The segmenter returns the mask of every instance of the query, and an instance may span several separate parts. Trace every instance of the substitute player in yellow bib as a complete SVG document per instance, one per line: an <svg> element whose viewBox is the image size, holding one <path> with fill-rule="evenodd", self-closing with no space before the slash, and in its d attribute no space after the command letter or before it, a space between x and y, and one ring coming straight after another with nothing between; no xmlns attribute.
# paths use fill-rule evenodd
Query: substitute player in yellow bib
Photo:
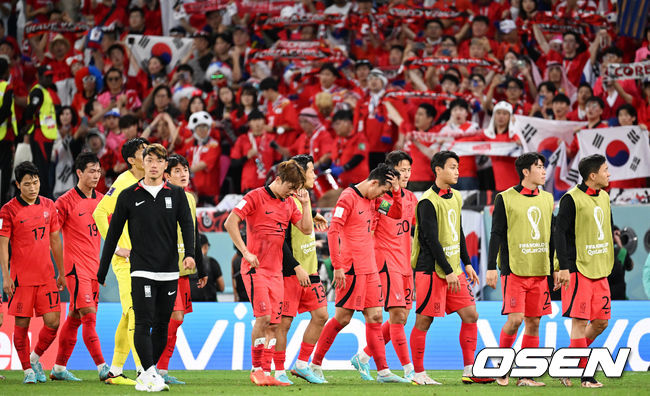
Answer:
<svg viewBox="0 0 650 396"><path fill-rule="evenodd" d="M560 268L559 281L562 285L562 304L563 316L572 318L570 347L583 348L588 347L607 327L611 313L609 284L607 278L611 272L614 261L614 249L612 231L613 226L609 196L603 189L609 185L608 165L604 156L597 154L580 159L579 170L583 183L571 189L561 198L554 241ZM603 387L594 377L582 377L581 381L582 387ZM578 367L585 368L587 359L582 358ZM571 385L568 380L563 380L566 387Z"/></svg>
<svg viewBox="0 0 650 396"><path fill-rule="evenodd" d="M550 263L549 252L551 247L554 200L551 194L539 189L545 184L546 172L544 165L545 158L540 153L524 153L516 159L515 166L520 178L520 183L497 195L495 199L486 278L487 285L495 289L498 277L496 267L498 262L501 273L503 300L502 314L509 316L501 332L499 346L503 348L511 348L515 341L519 327L525 321L525 331L522 341L522 348L539 348L539 324L541 316L551 314L551 301L547 278L550 272ZM517 386L544 386L545 384L529 378L520 378L517 382ZM496 380L499 385L506 386L509 381L507 375Z"/></svg>
<svg viewBox="0 0 650 396"><path fill-rule="evenodd" d="M113 359L108 379L104 382L109 384L134 386L136 382L123 375L123 367L131 350L137 372L142 371L142 367L134 346L134 338L135 320L132 305L130 267L128 258L131 250L131 243L126 224L118 243L118 247L112 259L112 266L118 283L120 299L122 306L122 315L115 334L115 345ZM129 169L118 176L107 193L99 203L93 214L99 232L105 239L109 226L109 220L114 211L117 198L122 191L136 183L144 176L142 153L147 144L146 140L142 138L135 138L126 142L122 148L122 155Z"/></svg>

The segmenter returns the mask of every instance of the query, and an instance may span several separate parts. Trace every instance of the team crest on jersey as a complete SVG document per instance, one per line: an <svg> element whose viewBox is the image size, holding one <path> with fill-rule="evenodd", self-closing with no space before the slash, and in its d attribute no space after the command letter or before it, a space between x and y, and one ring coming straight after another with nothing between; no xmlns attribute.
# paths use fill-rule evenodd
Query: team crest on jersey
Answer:
<svg viewBox="0 0 650 396"><path fill-rule="evenodd" d="M358 148L360 149L358 150L365 151L366 147L365 143L359 143Z"/></svg>
<svg viewBox="0 0 650 396"><path fill-rule="evenodd" d="M89 303L92 302L92 299L90 294L86 294L84 295L85 303Z"/></svg>
<svg viewBox="0 0 650 396"><path fill-rule="evenodd" d="M172 207L172 201L171 197L165 197L165 204L167 209L171 209Z"/></svg>
<svg viewBox="0 0 650 396"><path fill-rule="evenodd" d="M106 195L108 196L112 196L113 192L114 194L115 188L116 187L111 187L107 193Z"/></svg>
<svg viewBox="0 0 650 396"><path fill-rule="evenodd" d="M44 214L45 224L48 224L50 219L49 213L48 211L44 211Z"/></svg>

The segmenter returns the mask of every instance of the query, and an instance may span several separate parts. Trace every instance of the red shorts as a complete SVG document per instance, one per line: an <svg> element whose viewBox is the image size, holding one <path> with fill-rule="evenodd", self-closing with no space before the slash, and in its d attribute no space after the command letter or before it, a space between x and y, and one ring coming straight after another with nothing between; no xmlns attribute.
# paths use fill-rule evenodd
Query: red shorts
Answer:
<svg viewBox="0 0 650 396"><path fill-rule="evenodd" d="M189 276L180 276L178 280L177 295L174 306L173 311L184 311L185 314L193 312L191 297L191 291L189 279Z"/></svg>
<svg viewBox="0 0 650 396"><path fill-rule="evenodd" d="M295 275L288 277L284 277L284 291L282 309L282 316L294 317L299 313L310 312L322 307L326 307L327 303L326 292L321 282L313 283L307 287L302 287L299 283L297 277Z"/></svg>
<svg viewBox="0 0 650 396"><path fill-rule="evenodd" d="M611 315L611 297L608 279L605 277L598 279L590 279L578 272L570 273L570 280L568 288L562 287L561 291L563 316L568 317L587 320L602 319L610 319Z"/></svg>
<svg viewBox="0 0 650 396"><path fill-rule="evenodd" d="M539 317L550 314L552 310L551 305L551 300L546 276L520 276L513 273L501 277L502 292L503 296L502 315L513 313L522 313L527 317Z"/></svg>
<svg viewBox="0 0 650 396"><path fill-rule="evenodd" d="M264 274L249 273L242 275L243 282L253 309L254 317L271 316L271 323L279 323L282 313L282 309L284 289L283 276L271 276Z"/></svg>
<svg viewBox="0 0 650 396"><path fill-rule="evenodd" d="M358 275L352 274L345 274L345 289L337 288L335 292L336 307L340 307L359 311L363 311L366 308L379 307L383 307L384 298L379 275L378 272Z"/></svg>
<svg viewBox="0 0 650 396"><path fill-rule="evenodd" d="M44 285L32 286L17 286L12 297L9 301L8 306L8 314L19 317L38 317L50 312L60 312L60 298L58 289L55 280L53 279Z"/></svg>
<svg viewBox="0 0 650 396"><path fill-rule="evenodd" d="M413 276L411 275L403 275L399 273L390 271L383 271L379 273L381 282L383 295L385 296L384 307L386 311L390 308L395 307L403 307L410 310L412 306Z"/></svg>
<svg viewBox="0 0 650 396"><path fill-rule="evenodd" d="M70 310L77 310L82 308L93 307L97 308L98 304L99 288L99 282L95 279L88 279L80 278L74 273L71 275L66 275L66 282L70 295Z"/></svg>
<svg viewBox="0 0 650 396"><path fill-rule="evenodd" d="M427 274L423 272L416 272L415 279L417 294L416 314L432 317L442 317L446 314L455 312L465 307L475 305L474 297L470 286L467 282L466 278L464 274L459 275L460 288L459 292L453 293L448 289L448 285L445 279L439 277L437 273Z"/></svg>

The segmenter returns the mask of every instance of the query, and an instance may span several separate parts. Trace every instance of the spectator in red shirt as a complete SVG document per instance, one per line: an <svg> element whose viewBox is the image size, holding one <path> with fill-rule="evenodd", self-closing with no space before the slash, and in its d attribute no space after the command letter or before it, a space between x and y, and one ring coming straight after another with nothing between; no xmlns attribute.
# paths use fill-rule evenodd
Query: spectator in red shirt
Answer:
<svg viewBox="0 0 650 396"><path fill-rule="evenodd" d="M353 84L353 91L357 93L359 96L363 96L366 94L368 87L368 77L372 68L372 63L367 60L360 60L355 63L354 71L355 69L355 78L349 81Z"/></svg>
<svg viewBox="0 0 650 396"><path fill-rule="evenodd" d="M369 172L368 157L368 143L365 134L361 131L355 131L353 123L354 116L352 112L348 110L340 110L335 113L332 121L332 125L337 137L335 142L336 146L332 156L332 164L330 168L333 175L339 179L340 185L345 186L363 181Z"/></svg>
<svg viewBox="0 0 650 396"><path fill-rule="evenodd" d="M468 120L470 113L469 104L463 99L454 99L449 106L449 121L441 128L440 133L445 136L453 136L455 141L462 140L475 140L475 136L481 131L477 124ZM459 176L458 183L455 187L460 190L466 190L479 189L477 175L476 160L474 156L461 157L459 168Z"/></svg>
<svg viewBox="0 0 650 396"><path fill-rule="evenodd" d="M619 48L611 46L602 51L601 75L596 81L593 87L593 94L601 98L605 104L605 107L602 119L607 120L616 118L616 112L619 107L625 103L634 104L634 98L639 96L636 81L631 79L623 80L611 80L606 75L609 64L614 63L622 63L623 59L623 53Z"/></svg>
<svg viewBox="0 0 650 396"><path fill-rule="evenodd" d="M242 167L241 174L241 191L246 192L259 187L263 186L266 180L266 176L272 166L275 153L271 146L273 139L272 135L265 133L265 117L259 110L255 109L248 116L249 133L239 136L230 154L232 160L231 165L237 168Z"/></svg>
<svg viewBox="0 0 650 396"><path fill-rule="evenodd" d="M383 72L379 69L373 69L368 78L368 91L365 97L357 103L355 114L355 120L354 124L357 132L365 132L369 145L369 168L373 169L380 163L384 162L386 152L390 152L394 144L397 133L396 129L388 117L387 111L383 103L383 98L388 81Z"/></svg>
<svg viewBox="0 0 650 396"><path fill-rule="evenodd" d="M290 100L279 93L278 88L278 81L272 77L268 77L261 81L259 88L267 103L266 120L266 132L271 133L279 146L286 147L290 146L295 140L298 134L298 123L296 110Z"/></svg>
<svg viewBox="0 0 650 396"><path fill-rule="evenodd" d="M133 34L142 35L147 34L146 31L145 14L143 9L139 7L132 7L128 12L128 24L125 28L123 35L123 37L129 34Z"/></svg>
<svg viewBox="0 0 650 396"><path fill-rule="evenodd" d="M496 53L498 49L498 44L493 40L488 38L487 36L491 25L490 20L488 17L481 15L476 15L471 23L471 37L461 42L458 46L458 52L459 56L463 58L467 58L470 56L469 47L471 43L472 39L478 38L479 39L484 37L488 40L489 46L492 52Z"/></svg>
<svg viewBox="0 0 650 396"><path fill-rule="evenodd" d="M319 82L313 85L306 87L300 96L299 107L305 107L314 103L316 95L321 92L326 92L331 93L334 105L343 101L344 97L344 89L335 83L337 79L341 78L341 75L337 68L331 63L326 63L321 66L318 75Z"/></svg>
<svg viewBox="0 0 650 396"><path fill-rule="evenodd" d="M300 134L297 140L290 148L292 156L300 154L308 154L312 156L314 160L314 169L324 169L328 168L331 162L332 152L334 149L334 142L330 133L320 122L317 112L312 108L304 108L299 115L299 123L301 128L304 133Z"/></svg>
<svg viewBox="0 0 650 396"><path fill-rule="evenodd" d="M258 94L256 89L251 85L244 85L241 90L238 107L231 113L230 119L233 125L233 127L236 137L246 132L248 119L247 118L251 111L258 108L257 97Z"/></svg>
<svg viewBox="0 0 650 396"><path fill-rule="evenodd" d="M518 142L518 139L513 130L514 126L514 119L512 107L508 102L502 101L495 105L492 117L489 126L483 131L483 136L476 139L497 142ZM481 190L492 190L503 191L519 183L519 178L515 166L515 157L507 156L489 156L491 163L491 172L486 173L485 175L492 173L493 180L480 180Z"/></svg>
<svg viewBox="0 0 650 396"><path fill-rule="evenodd" d="M199 204L206 204L213 205L218 201L220 188L219 158L221 153L219 142L210 136L213 120L207 112L203 111L191 115L189 120L188 127L193 131L194 143L188 150L186 154L190 164L190 170L192 174L192 185L198 196L198 200Z"/></svg>
<svg viewBox="0 0 650 396"><path fill-rule="evenodd" d="M97 129L93 127L86 136L86 150L95 154L99 158L102 171L102 175L97 185L96 190L102 193L106 193L117 175L113 169L117 162L117 154L105 147L105 136Z"/></svg>

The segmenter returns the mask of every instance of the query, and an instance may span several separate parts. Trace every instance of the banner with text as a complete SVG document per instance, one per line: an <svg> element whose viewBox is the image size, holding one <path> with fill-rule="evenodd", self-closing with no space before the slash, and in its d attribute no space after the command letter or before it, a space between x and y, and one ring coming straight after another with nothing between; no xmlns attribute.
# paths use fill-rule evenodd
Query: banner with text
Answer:
<svg viewBox="0 0 650 396"><path fill-rule="evenodd" d="M251 332L254 319L250 305L246 303L194 303L194 313L186 315L183 325L179 328L176 349L169 365L169 370L248 370L251 366L250 354ZM650 363L650 301L614 301L608 328L598 337L592 346L597 347L605 346L615 354L620 347L630 347L632 351L625 370L646 371ZM427 335L428 340L424 363L425 368L429 370L463 369L462 355L458 340L460 321L457 314L435 320ZM356 313L349 325L341 331L323 362L323 370L351 369L350 358L366 345L364 320L361 313ZM477 308L479 313L477 350L487 347L497 347L501 329L507 318L501 315L501 302L477 302ZM552 301L553 313L542 318L540 325L540 346L556 348L568 346L571 320L561 316L559 302ZM120 303L100 303L97 318L97 328L104 355L109 362L112 357L115 330L121 315ZM21 369L13 344L13 317L5 315L5 322L0 329L0 370ZM307 313L298 316L294 321L287 340L286 367L291 367L296 359L304 332L311 316ZM71 370L94 370L95 366L83 342L80 328L77 344L67 366ZM48 371L53 365L58 344L57 339L42 358L43 367ZM388 363L391 367L401 367L393 348L390 343L386 348ZM32 348L38 336L40 318L30 328ZM411 311L406 325L407 339L415 321L415 312ZM513 348L520 349L523 330L521 331ZM125 369L134 370L133 361L129 357ZM327 308L331 317L334 313L334 303L330 303Z"/></svg>

